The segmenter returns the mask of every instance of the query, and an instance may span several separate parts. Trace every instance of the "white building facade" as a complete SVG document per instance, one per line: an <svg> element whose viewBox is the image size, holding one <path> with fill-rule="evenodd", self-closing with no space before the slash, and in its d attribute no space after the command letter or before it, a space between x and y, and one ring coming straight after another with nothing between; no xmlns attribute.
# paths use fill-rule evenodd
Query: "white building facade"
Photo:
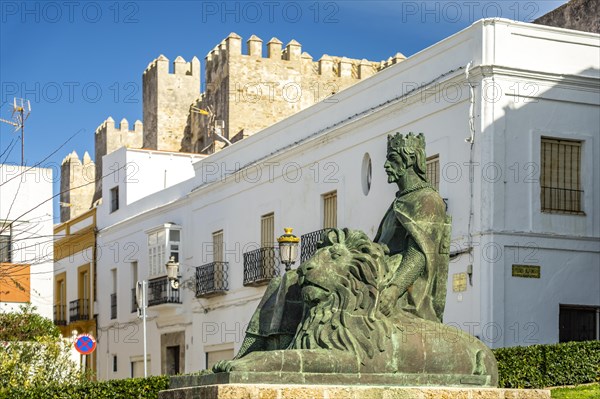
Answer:
<svg viewBox="0 0 600 399"><path fill-rule="evenodd" d="M148 334L149 374L182 373L204 369L218 360L232 357L242 343L245 327L278 263L273 243L286 226L303 236L304 256L321 228L337 226L363 230L372 237L396 192L383 171L388 133L424 132L427 140L428 173L447 204L453 227L445 321L471 333L493 347L600 338L600 196L598 178L600 151L598 115L600 111L599 36L594 34L495 19L481 21L394 66L211 156L122 149L103 158L103 203L98 210L98 377L104 379L138 376L143 369L143 331L132 298L136 280L149 280ZM180 264L181 286L177 291L170 289L163 264L173 255ZM111 295L118 297L116 314L111 314ZM139 171L110 177L111 170Z"/></svg>
<svg viewBox="0 0 600 399"><path fill-rule="evenodd" d="M52 169L3 164L0 167L0 312L17 311L21 305L29 302L37 308L36 312L45 317L52 319L53 293L53 248Z"/></svg>

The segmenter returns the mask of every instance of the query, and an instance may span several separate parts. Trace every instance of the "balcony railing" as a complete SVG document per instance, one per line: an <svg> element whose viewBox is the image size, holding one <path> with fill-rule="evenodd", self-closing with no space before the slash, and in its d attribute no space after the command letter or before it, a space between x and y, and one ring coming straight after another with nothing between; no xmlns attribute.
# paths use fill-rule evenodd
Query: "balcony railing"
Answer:
<svg viewBox="0 0 600 399"><path fill-rule="evenodd" d="M69 301L69 318L70 322L73 322L81 320L89 320L89 299L77 299L79 300Z"/></svg>
<svg viewBox="0 0 600 399"><path fill-rule="evenodd" d="M301 264L313 256L317 249L317 242L324 240L324 234L327 229L322 229L301 235Z"/></svg>
<svg viewBox="0 0 600 399"><path fill-rule="evenodd" d="M253 251L247 252L243 254L244 264L244 274L243 285L259 285L267 282L274 277L279 275L279 264L274 247L264 247Z"/></svg>
<svg viewBox="0 0 600 399"><path fill-rule="evenodd" d="M131 293L131 313L137 312L138 309L136 295L136 288L132 288Z"/></svg>
<svg viewBox="0 0 600 399"><path fill-rule="evenodd" d="M180 304L180 290L176 290L172 288L171 284L166 276L150 280L148 283L148 288L147 292L148 298L148 306L152 306L171 303L176 304Z"/></svg>
<svg viewBox="0 0 600 399"><path fill-rule="evenodd" d="M54 305L54 324L58 326L63 326L67 324L67 320L66 305L59 304L61 305Z"/></svg>
<svg viewBox="0 0 600 399"><path fill-rule="evenodd" d="M228 262L214 262L196 267L196 297L203 297L221 294L225 293L228 289Z"/></svg>
<svg viewBox="0 0 600 399"><path fill-rule="evenodd" d="M118 294L115 293L111 294L111 320L117 318L117 295Z"/></svg>

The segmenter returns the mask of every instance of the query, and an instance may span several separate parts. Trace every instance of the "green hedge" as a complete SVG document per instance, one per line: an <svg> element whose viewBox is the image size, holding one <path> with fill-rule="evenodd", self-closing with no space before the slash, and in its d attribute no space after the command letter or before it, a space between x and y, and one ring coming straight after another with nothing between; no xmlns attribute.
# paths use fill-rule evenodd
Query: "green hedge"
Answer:
<svg viewBox="0 0 600 399"><path fill-rule="evenodd" d="M494 353L498 361L499 373L499 386L507 388L541 388L553 386L573 385L600 381L600 341L586 341L584 342L572 342L549 345L536 345L524 347L516 347L496 349Z"/></svg>
<svg viewBox="0 0 600 399"><path fill-rule="evenodd" d="M115 380L100 382L86 382L76 385L57 385L53 384L41 387L30 388L26 389L22 388L15 388L8 390L3 390L0 387L0 398L5 399L134 399L138 398L143 399L154 399L158 397L158 392L169 388L169 376L153 376L155 377Z"/></svg>
<svg viewBox="0 0 600 399"><path fill-rule="evenodd" d="M507 388L542 388L552 386L573 385L600 381L600 341L588 341L586 342L573 342L550 345L540 345L495 349L494 353L498 361L499 373L499 386ZM139 398L148 399L157 398L158 392L169 388L169 376L155 376L155 377L106 381L102 382L88 382L69 386L52 384L47 386L26 389L18 388L7 390L0 388L0 398L5 399L132 399Z"/></svg>

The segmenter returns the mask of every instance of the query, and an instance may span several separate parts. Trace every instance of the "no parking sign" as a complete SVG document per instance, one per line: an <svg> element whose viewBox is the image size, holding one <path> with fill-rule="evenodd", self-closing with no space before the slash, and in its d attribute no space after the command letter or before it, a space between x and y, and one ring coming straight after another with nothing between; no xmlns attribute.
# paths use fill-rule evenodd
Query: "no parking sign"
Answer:
<svg viewBox="0 0 600 399"><path fill-rule="evenodd" d="M80 354L85 355L89 355L95 350L96 346L96 341L92 335L88 334L81 334L76 337L75 344L75 348Z"/></svg>

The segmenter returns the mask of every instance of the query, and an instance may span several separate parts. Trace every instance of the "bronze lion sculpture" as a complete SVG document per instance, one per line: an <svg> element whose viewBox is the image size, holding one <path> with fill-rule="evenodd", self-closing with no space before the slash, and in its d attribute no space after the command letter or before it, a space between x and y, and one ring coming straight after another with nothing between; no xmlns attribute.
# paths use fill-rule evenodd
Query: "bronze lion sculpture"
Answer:
<svg viewBox="0 0 600 399"><path fill-rule="evenodd" d="M214 366L213 372L293 372L314 373L437 374L467 376L487 376L485 385L497 386L497 362L488 347L477 339L455 328L420 318L399 308L387 316L381 310L380 296L392 274L387 247L373 242L361 231L330 229L315 255L296 270L288 273L295 273L304 303L304 313L288 348L266 351L255 351L235 360L221 362Z"/></svg>

